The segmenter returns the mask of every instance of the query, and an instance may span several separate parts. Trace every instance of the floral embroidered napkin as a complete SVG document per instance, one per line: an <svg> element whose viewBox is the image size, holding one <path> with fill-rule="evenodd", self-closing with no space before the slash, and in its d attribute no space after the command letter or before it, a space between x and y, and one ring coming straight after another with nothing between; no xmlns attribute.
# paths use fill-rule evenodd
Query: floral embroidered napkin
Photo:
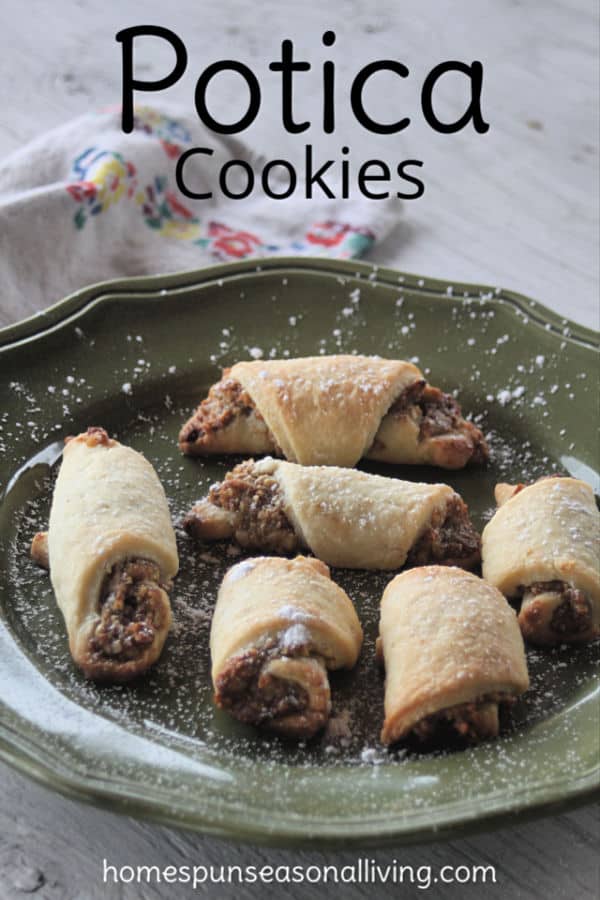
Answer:
<svg viewBox="0 0 600 900"><path fill-rule="evenodd" d="M240 141L207 132L197 118L158 106L137 108L133 133L122 133L119 108L83 116L36 139L0 164L0 285L4 296L17 297L25 317L88 284L122 276L163 273L200 267L214 262L272 255L324 255L347 258L363 255L375 242L386 236L397 222L399 201L296 199L296 194L285 200L270 199L257 190L244 200L227 200L215 189L211 200L191 200L180 194L175 181L175 163L182 152L191 147L213 147L212 157L194 155L194 181L215 187L221 165L233 157L256 164L260 162Z"/></svg>

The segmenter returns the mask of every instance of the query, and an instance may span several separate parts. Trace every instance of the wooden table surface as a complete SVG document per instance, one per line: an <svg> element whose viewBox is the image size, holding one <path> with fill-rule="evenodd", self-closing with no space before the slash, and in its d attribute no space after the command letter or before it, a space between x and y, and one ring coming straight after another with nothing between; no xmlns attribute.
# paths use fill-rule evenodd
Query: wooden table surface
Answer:
<svg viewBox="0 0 600 900"><path fill-rule="evenodd" d="M482 282L520 290L583 324L598 328L598 6L588 0L412 0L400 4L393 0L338 0L325 6L320 2L221 0L217 5L184 0L166 7L160 0L124 0L98 4L88 0L27 0L4 0L0 8L0 74L4 98L0 135L0 158L46 130L78 114L120 100L120 50L113 37L120 28L143 23L164 24L184 38L189 54L188 72L167 96L192 108L195 80L210 61L230 57L244 60L263 75L263 105L259 119L244 136L259 150L294 159L305 141L282 131L277 87L266 72L266 63L276 57L282 38L293 37L298 54L319 63L320 35L329 27L337 33L338 127L329 138L311 131L310 138L323 153L349 143L357 160L380 156L390 159L422 158L426 193L420 200L406 203L402 222L388 240L374 251L371 260L445 279ZM166 897L157 887L108 889L101 884L102 857L116 864L354 863L357 852L278 851L235 845L124 818L65 799L0 766L0 900L33 894L42 898ZM486 886L435 885L430 894L445 898L590 898L598 896L597 853L600 825L596 807L587 807L450 842L368 851L378 861L431 866L493 863L497 868L497 884ZM432 66L449 58L484 61L484 110L491 127L483 137L470 130L454 135L437 135L423 123L418 104L421 81ZM414 123L399 138L374 138L355 124L344 104L344 88L364 63L379 58L401 59L412 72L402 92L370 98L382 118L409 113ZM138 57L146 78L159 77L171 64L166 49L148 44ZM259 887L218 886L197 893L221 898L258 896ZM235 84L224 82L216 88L215 101L236 105ZM4 324L20 318L19 308L6 302L0 293L0 321ZM289 885L288 897L323 896L323 889ZM347 884L343 896L354 898L377 893L371 888ZM425 893L414 886L395 889L400 897ZM168 897L192 896L185 888L170 887Z"/></svg>

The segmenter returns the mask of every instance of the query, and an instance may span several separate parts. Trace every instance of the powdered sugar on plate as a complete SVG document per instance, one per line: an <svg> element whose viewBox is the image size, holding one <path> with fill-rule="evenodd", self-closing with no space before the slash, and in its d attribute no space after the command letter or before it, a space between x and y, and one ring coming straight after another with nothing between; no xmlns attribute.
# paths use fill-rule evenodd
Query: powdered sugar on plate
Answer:
<svg viewBox="0 0 600 900"><path fill-rule="evenodd" d="M174 626L159 664L137 685L104 687L85 682L71 664L63 622L46 575L31 564L27 552L33 533L46 527L54 468L36 454L89 424L98 424L145 454L160 474L175 522L239 460L182 458L177 447L177 431L221 370L241 359L287 357L343 352L414 360L436 385L459 395L464 412L484 430L492 451L488 469L444 472L418 467L392 467L363 462L363 470L419 481L446 481L464 496L480 530L493 511L493 489L496 481L525 481L578 465L578 433L569 409L586 409L593 395L593 381L577 363L565 383L560 363L572 345L561 348L553 331L524 329L528 315L487 296L462 297L463 289L453 286L439 299L402 281L375 297L377 278L332 280L330 304L324 309L297 286L293 272L283 285L280 276L262 297L271 324L268 336L242 315L248 308L250 287L211 307L210 342L199 356L197 335L185 319L172 346L167 328L156 334L133 323L110 342L84 327L72 339L83 350L78 365L58 358L49 360L45 384L33 388L25 371L10 378L11 411L0 411L0 450L14 454L14 471L24 466L8 495L11 511L0 552L10 586L3 615L12 635L47 681L72 703L156 747L157 760L163 750L222 769L242 765L248 784L258 783L264 768L284 779L286 771L347 767L384 786L391 773L402 772L402 798L390 792L389 802L424 809L435 807L442 781L451 775L456 798L468 796L475 781L482 786L493 769L495 783L512 790L541 780L552 761L547 728L570 749L563 766L576 768L580 747L572 726L578 702L595 676L597 661L591 648L527 651L533 687L515 706L501 739L463 753L458 772L449 753L421 757L401 747L386 751L378 740L383 717L383 675L374 658L380 596L394 573L333 570L332 575L355 602L366 638L356 669L331 673L333 712L328 728L311 742L294 745L235 722L213 706L209 646L210 622L217 591L225 572L246 553L234 545L197 546L178 528L180 571L172 592ZM365 813L378 814L383 801L381 791L361 780ZM102 358L113 381L99 391L94 373ZM172 784L161 755L152 784ZM14 452L17 438L28 433L27 452ZM307 624L290 611L291 630ZM290 776L289 797L301 789Z"/></svg>

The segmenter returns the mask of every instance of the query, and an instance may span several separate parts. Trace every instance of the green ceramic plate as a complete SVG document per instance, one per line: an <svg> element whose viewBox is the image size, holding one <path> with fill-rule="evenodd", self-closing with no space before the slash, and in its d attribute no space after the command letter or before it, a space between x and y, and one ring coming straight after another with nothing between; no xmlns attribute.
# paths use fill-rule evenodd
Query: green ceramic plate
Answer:
<svg viewBox="0 0 600 900"><path fill-rule="evenodd" d="M440 282L355 263L299 258L231 264L173 276L125 280L89 287L38 316L0 333L0 380L3 397L0 424L0 481L6 488L0 509L0 755L19 769L64 792L112 808L218 834L269 842L374 842L421 839L575 803L597 787L599 723L597 657L592 648L528 653L533 687L516 709L511 724L502 739L464 752L421 756L384 751L377 738L382 718L382 682L373 658L378 602L390 574L338 571L333 573L356 603L367 634L361 661L355 672L333 677L334 708L341 736L326 735L298 748L258 734L213 708L209 678L208 636L211 610L222 573L237 558L225 548L199 552L180 534L181 570L174 592L175 627L160 663L144 681L127 687L97 687L84 681L71 665L65 634L47 578L28 561L28 541L46 523L53 476L64 436L96 423L146 454L159 471L176 520L235 460L199 461L181 458L176 445L178 427L224 366L244 358L353 352L416 360L434 383L455 391L489 436L494 455L488 470L446 474L426 469L367 466L371 471L420 480L446 479L465 496L480 527L490 515L496 480L528 480L559 469L597 483L595 429L595 335L531 301L500 289Z"/></svg>

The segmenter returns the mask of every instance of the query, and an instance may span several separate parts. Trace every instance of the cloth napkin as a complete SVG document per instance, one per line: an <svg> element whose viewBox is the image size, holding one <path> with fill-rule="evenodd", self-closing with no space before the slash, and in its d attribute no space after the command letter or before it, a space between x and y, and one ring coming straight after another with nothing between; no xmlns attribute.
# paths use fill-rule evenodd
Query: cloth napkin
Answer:
<svg viewBox="0 0 600 900"><path fill-rule="evenodd" d="M259 167L261 160L238 140L210 133L195 116L164 106L142 107L137 107L133 132L126 136L121 129L119 108L89 113L34 140L0 164L0 285L4 300L27 316L90 283L125 276L163 273L200 267L214 262L272 255L324 255L347 259L366 253L376 240L382 240L397 222L398 201L296 199L299 190L287 200L268 199L259 187L244 200L225 200L218 186L218 173L224 162L235 157ZM174 175L178 156L190 147L213 147L214 156L193 156L193 190L213 190L212 200L190 200L178 191Z"/></svg>

